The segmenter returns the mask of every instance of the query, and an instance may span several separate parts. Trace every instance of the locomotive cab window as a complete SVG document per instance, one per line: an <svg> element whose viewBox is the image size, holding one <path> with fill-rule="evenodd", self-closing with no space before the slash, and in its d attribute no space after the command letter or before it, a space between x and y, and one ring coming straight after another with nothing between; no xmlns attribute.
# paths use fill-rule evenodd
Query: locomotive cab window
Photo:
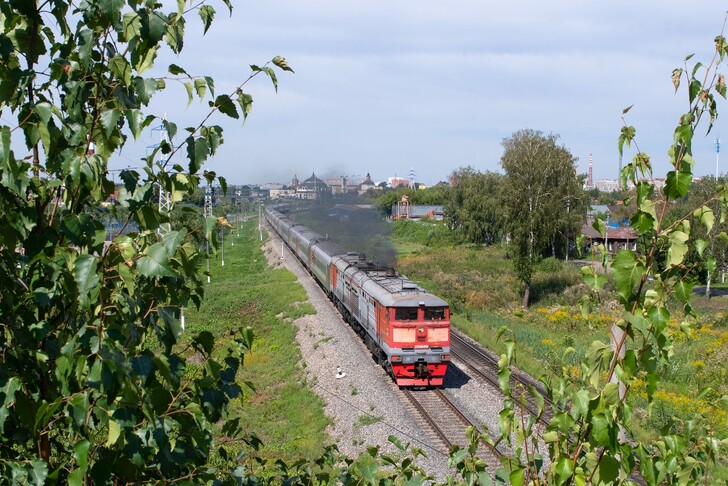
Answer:
<svg viewBox="0 0 728 486"><path fill-rule="evenodd" d="M445 307L427 307L424 311L424 320L445 320Z"/></svg>
<svg viewBox="0 0 728 486"><path fill-rule="evenodd" d="M409 308L411 307L396 307L395 310L395 320L402 321L416 321L418 318L418 309L415 307Z"/></svg>

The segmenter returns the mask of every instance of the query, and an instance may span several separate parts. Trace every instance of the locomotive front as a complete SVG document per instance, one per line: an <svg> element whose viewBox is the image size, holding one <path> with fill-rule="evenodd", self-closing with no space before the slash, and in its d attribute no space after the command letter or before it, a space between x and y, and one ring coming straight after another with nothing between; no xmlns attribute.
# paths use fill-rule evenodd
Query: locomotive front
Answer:
<svg viewBox="0 0 728 486"><path fill-rule="evenodd" d="M380 346L386 358L386 365L399 386L408 387L442 387L450 357L450 312L448 304L443 300L426 291L399 274L394 276L391 271L387 276L371 279L371 285L364 284L364 289L370 292L382 305L378 321L378 335Z"/></svg>
<svg viewBox="0 0 728 486"><path fill-rule="evenodd" d="M389 309L391 332L388 355L393 375L400 386L442 386L450 356L450 323L449 308L445 302L430 294L418 294L416 299L404 299Z"/></svg>

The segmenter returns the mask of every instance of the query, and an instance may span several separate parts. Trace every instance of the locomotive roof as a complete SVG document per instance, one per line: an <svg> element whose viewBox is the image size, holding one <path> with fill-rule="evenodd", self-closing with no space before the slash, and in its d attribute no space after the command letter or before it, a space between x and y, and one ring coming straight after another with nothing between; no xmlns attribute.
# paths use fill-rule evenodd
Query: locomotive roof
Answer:
<svg viewBox="0 0 728 486"><path fill-rule="evenodd" d="M447 302L432 294L396 271L392 268L378 265L370 260L361 259L358 255L350 253L338 257L345 261L350 267L359 270L361 279L354 276L355 280L359 280L361 285L384 305L389 306L417 307L421 305L430 306L448 306Z"/></svg>

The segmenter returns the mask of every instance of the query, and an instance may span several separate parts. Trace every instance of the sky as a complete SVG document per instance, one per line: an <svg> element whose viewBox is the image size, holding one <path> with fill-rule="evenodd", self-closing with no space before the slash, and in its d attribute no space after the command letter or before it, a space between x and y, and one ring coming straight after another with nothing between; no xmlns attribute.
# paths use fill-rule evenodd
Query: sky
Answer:
<svg viewBox="0 0 728 486"><path fill-rule="evenodd" d="M587 173L591 154L594 180L617 178L619 162L617 144L624 108L633 105L625 120L636 128L638 149L651 155L657 178L669 171L667 153L678 118L689 106L685 88L675 93L671 80L672 70L685 65L686 55L695 54L687 63L711 63L715 38L722 30L728 3L704 0L591 1L587 0L492 2L469 0L306 0L236 1L231 18L222 2L213 3L218 13L209 32L203 37L200 20L193 15L188 19L184 52L178 57L168 53L158 57L157 66L162 70L174 62L192 74L213 76L217 94L231 91L250 74L249 64L262 65L277 55L284 56L296 74L278 71L278 92L260 75L244 88L254 99L253 110L245 123L219 115L209 121L224 128L225 144L205 167L225 177L228 184L287 183L296 175L302 180L314 173L322 178L371 176L376 182L395 176L408 178L412 169L418 182L434 185L462 166L501 173L502 140L525 128L558 135L560 141L578 160L578 173ZM184 88L168 81L168 90L156 97L152 109L182 127L196 125L207 114L207 102L187 104ZM695 175L715 175L716 166L715 139L723 134L728 148L728 125L719 117L709 135L704 124L694 140ZM147 131L136 144L127 146L112 162L112 167L136 166L149 146L159 141L159 132ZM719 173L728 172L728 156L723 155ZM624 150L624 164L636 153L634 147ZM725 99L717 107L728 117Z"/></svg>

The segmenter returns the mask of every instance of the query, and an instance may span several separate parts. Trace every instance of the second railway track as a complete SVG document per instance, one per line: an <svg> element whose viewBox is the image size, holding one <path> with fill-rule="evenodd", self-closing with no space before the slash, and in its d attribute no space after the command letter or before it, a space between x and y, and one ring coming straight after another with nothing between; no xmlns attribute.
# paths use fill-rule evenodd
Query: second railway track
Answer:
<svg viewBox="0 0 728 486"><path fill-rule="evenodd" d="M486 352L453 329L451 333L451 354L470 368L480 378L499 388L498 377L498 359ZM522 393L525 398L525 409L534 416L538 414L538 407L533 397L525 389L531 385L544 399L544 409L540 420L547 425L553 416L551 402L542 389L534 380L521 376L521 372L517 370L512 370L510 381L511 388L514 400Z"/></svg>

